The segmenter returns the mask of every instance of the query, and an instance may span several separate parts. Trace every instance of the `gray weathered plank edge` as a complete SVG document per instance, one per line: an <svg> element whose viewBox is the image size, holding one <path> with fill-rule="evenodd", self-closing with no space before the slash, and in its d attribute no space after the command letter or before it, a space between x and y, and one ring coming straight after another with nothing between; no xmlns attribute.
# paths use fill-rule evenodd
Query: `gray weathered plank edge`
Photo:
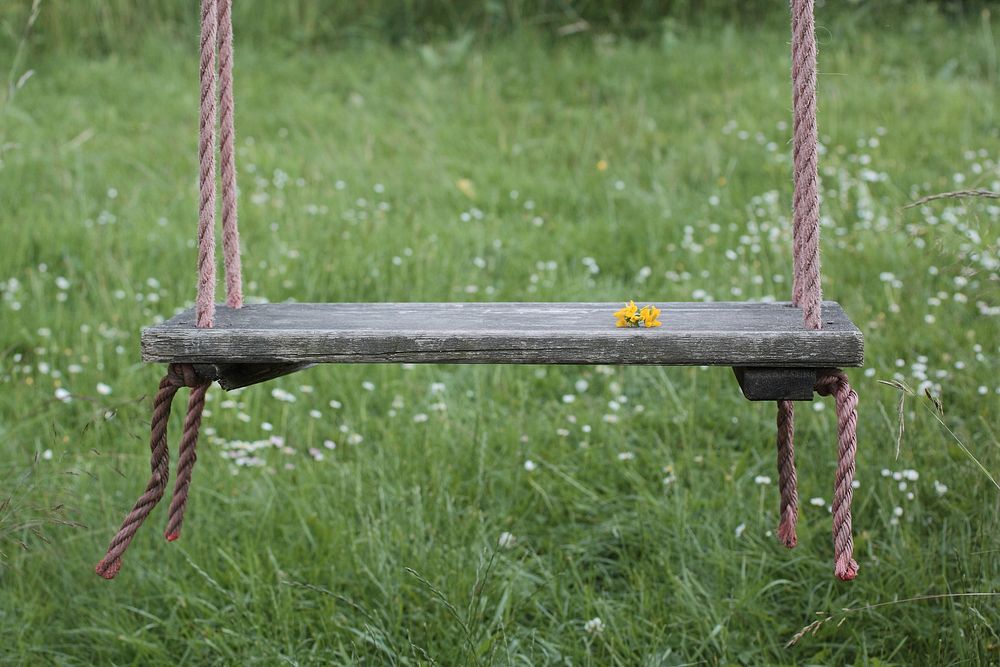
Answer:
<svg viewBox="0 0 1000 667"><path fill-rule="evenodd" d="M863 362L863 336L835 302L825 303L825 329L816 332L802 328L797 310L785 304L664 304L665 327L649 330L620 330L607 323L615 304L418 304L270 304L249 306L237 311L220 307L217 329L195 329L190 310L142 332L142 353L145 361L201 363L480 363L699 365L794 367L860 366ZM432 322L423 323L424 312L434 313ZM355 313L364 312L367 319L359 324Z"/></svg>

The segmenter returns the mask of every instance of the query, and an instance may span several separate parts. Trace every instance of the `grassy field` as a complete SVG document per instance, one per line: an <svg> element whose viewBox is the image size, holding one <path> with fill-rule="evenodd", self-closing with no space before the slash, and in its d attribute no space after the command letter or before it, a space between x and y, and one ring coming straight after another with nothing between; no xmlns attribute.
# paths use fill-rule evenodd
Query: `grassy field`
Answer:
<svg viewBox="0 0 1000 667"><path fill-rule="evenodd" d="M142 529L116 582L104 582L91 569L147 479L149 398L163 369L138 362L139 328L191 304L195 289L197 67L194 41L150 40L133 55L93 58L26 52L0 111L0 660L5 664L391 664L395 665L994 664L1000 660L1000 440L1000 207L993 199L949 200L903 210L919 195L963 188L1000 189L998 23L986 16L960 25L920 16L850 30L823 23L820 84L826 297L839 300L866 333L867 365L850 373L862 399L855 523L860 577L848 585L832 577L829 506L835 462L835 417L829 400L799 405L800 547L788 552L775 539L774 405L744 402L728 369L344 366L319 368L229 395L212 390L183 540L163 542L164 507ZM703 31L667 24L662 37L637 43L586 34L555 42L524 32L485 47L466 40L395 49L378 45L291 53L237 47L237 109L245 272L252 300L785 300L790 289L787 35L778 29ZM916 392L900 409L906 424L897 455L899 391L878 381L902 381ZM12 63L15 43L5 44L0 63ZM825 621L787 649L799 629Z"/></svg>

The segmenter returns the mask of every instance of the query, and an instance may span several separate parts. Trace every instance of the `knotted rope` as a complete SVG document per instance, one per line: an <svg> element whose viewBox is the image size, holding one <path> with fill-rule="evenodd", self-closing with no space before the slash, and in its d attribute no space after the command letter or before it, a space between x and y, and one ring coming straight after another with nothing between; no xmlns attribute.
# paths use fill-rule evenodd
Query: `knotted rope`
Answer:
<svg viewBox="0 0 1000 667"><path fill-rule="evenodd" d="M181 488L183 474L185 489L190 480L191 471L194 461L194 454L206 392L211 383L200 378L191 365L171 364L161 382L153 403L150 444L151 454L151 476L145 490L125 518L120 529L112 540L104 557L96 567L96 573L107 579L115 578L121 567L122 557L139 528L164 495L169 475L168 426L173 398L179 389L186 386L191 388L181 447L181 459L177 482L177 490ZM179 530L185 499L175 492L168 529L168 539ZM175 514L173 504L180 504ZM185 453L188 453L189 462L185 463Z"/></svg>
<svg viewBox="0 0 1000 667"><path fill-rule="evenodd" d="M853 558L852 516L851 509L857 440L856 432L858 396L851 387L845 373L837 368L819 374L814 390L822 396L834 395L838 420L838 466L836 475L832 508L833 516L833 536L835 556L835 574L844 581L854 579L858 571L858 564Z"/></svg>
<svg viewBox="0 0 1000 667"><path fill-rule="evenodd" d="M199 218L198 233L199 245L196 323L199 328L212 327L215 308L216 269L215 262L216 172L215 157L216 89L218 80L222 206L223 249L227 299L227 304L234 308L242 307L242 283L237 208L233 82L233 55L231 13L231 0L202 0L200 52ZM127 516L111 543L105 556L96 567L96 573L107 579L113 579L120 570L123 555L141 525L164 495L169 475L169 458L167 428L173 398L181 386L191 388L179 453L178 468L165 536L168 541L179 539L196 457L196 448L206 393L212 382L199 376L190 364L170 364L154 399L151 426L151 477L144 492Z"/></svg>
<svg viewBox="0 0 1000 667"><path fill-rule="evenodd" d="M820 274L819 239L820 235L816 90L817 66L813 0L791 0L791 61L793 104L793 305L802 308L805 327L819 330L822 325L822 296ZM818 373L814 390L822 396L835 395L838 420L838 466L833 503L833 526L836 576L843 580L852 580L857 574L858 566L852 557L853 548L851 511L852 491L857 443L857 394L851 389L846 375L839 368ZM794 409L792 401L777 401L777 454L780 497L778 539L789 548L796 546L797 500L797 479L794 460Z"/></svg>

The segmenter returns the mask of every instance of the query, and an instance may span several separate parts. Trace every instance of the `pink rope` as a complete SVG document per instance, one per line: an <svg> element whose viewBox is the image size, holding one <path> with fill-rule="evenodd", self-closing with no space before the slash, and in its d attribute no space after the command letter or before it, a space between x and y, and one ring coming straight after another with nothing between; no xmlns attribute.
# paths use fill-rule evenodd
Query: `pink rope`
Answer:
<svg viewBox="0 0 1000 667"><path fill-rule="evenodd" d="M792 46L793 134L793 181L794 185L793 206L793 303L803 309L806 328L821 329L821 295L819 241L819 200L817 152L818 138L816 104L816 48L813 9L813 0L791 0Z"/></svg>
<svg viewBox="0 0 1000 667"><path fill-rule="evenodd" d="M215 261L216 172L215 155L216 87L218 78L219 96L223 247L228 306L236 308L242 307L242 282L238 228L233 83L233 57L231 13L231 0L202 0L200 47L200 82L198 280L196 307L196 326L212 328L215 309L216 270ZM165 534L168 541L179 539L196 457L196 449L206 393L212 382L202 380L190 365L171 364L155 398L151 426L151 478L144 492L127 516L95 571L107 579L113 579L121 569L122 557L140 527L164 495L169 473L167 427L173 398L181 385L191 388L180 451L177 476ZM218 49L218 71L216 71L216 49Z"/></svg>
<svg viewBox="0 0 1000 667"><path fill-rule="evenodd" d="M238 230L235 143L234 101L233 90L233 37L231 17L231 0L218 0L219 78L220 146L221 173L223 248L227 298L227 305L233 308L240 308L243 301L239 234Z"/></svg>
<svg viewBox="0 0 1000 667"><path fill-rule="evenodd" d="M187 448L192 452L198 436L198 429L205 393L211 382L201 379L190 365L171 364L161 382L153 404L150 445L151 453L151 476L146 488L124 520L118 532L112 540L104 557L95 568L95 572L106 579L113 579L121 569L123 556L138 530L164 495L169 475L168 423L173 399L180 387L186 386L192 389L182 443L182 455ZM188 466L187 479L190 480L190 465L181 460L181 467ZM177 503L176 491L173 502Z"/></svg>
<svg viewBox="0 0 1000 667"><path fill-rule="evenodd" d="M851 387L845 373L838 369L832 369L819 375L815 389L821 396L834 395L838 422L838 465L835 482L833 505L833 537L835 557L835 575L843 581L853 580L858 574L858 564L853 558L852 515L851 507L853 492L853 483L856 467L857 429L857 416L858 396Z"/></svg>
<svg viewBox="0 0 1000 667"><path fill-rule="evenodd" d="M199 155L200 161L199 184L200 195L198 235L199 241L198 269L199 273L196 307L196 322L198 327L212 327L214 319L216 278L215 253L216 174L215 152L216 94L217 81L219 90L220 150L222 185L223 251L228 305L237 308L242 306L242 280L238 229L233 83L233 57L231 11L231 0L202 0L200 79L200 122ZM216 70L216 49L218 49L218 70Z"/></svg>
<svg viewBox="0 0 1000 667"><path fill-rule="evenodd" d="M199 159L200 163L199 184L200 195L198 237L199 246L198 267L199 272L196 305L196 323L199 328L212 327L215 313L215 294L216 278L214 229L215 225L216 190L215 147L216 98L215 51L217 40L217 8L215 0L202 0L200 78L200 114Z"/></svg>
<svg viewBox="0 0 1000 667"><path fill-rule="evenodd" d="M797 543L796 527L798 515L797 477L795 464L794 439L794 410L792 401L777 401L777 457L780 499L780 521L777 531L778 538L788 548L794 548Z"/></svg>
<svg viewBox="0 0 1000 667"><path fill-rule="evenodd" d="M819 330L822 326L822 301L820 256L819 252L820 224L818 169L818 140L816 96L817 64L814 17L814 0L791 0L791 61L793 101L793 278L792 304L802 309L805 328ZM833 504L833 527L836 576L845 581L857 577L858 565L853 558L853 548L851 508L857 444L857 395L850 386L846 375L839 368L819 373L814 390L821 395L835 395L838 418L838 463ZM794 456L794 407L791 401L778 401L777 428L777 451L780 494L780 521L777 531L778 539L791 549L797 542L796 530L798 493Z"/></svg>

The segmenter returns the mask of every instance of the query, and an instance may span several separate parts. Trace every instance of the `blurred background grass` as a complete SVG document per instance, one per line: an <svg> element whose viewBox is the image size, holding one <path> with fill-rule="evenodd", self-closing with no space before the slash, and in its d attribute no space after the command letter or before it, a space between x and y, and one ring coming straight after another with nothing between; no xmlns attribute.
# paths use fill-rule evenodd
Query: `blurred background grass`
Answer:
<svg viewBox="0 0 1000 667"><path fill-rule="evenodd" d="M589 31L609 32L628 38L660 38L665 24L743 27L786 24L787 3L768 0L612 0L485 0L476 2L449 0L349 0L334 2L326 0L244 0L234 5L234 21L241 43L259 47L335 47L365 39L396 44L472 34L484 39L495 39L525 29L555 36ZM90 54L131 52L150 39L183 38L198 31L198 12L191 9L192 2L169 0L45 0L41 5L36 44L44 50L67 50ZM817 1L823 21L835 20L861 26L898 21L901 15L926 14L958 20L972 16L993 4L987 0L848 0L843 2ZM0 7L0 24L15 32L22 24L31 1L9 0Z"/></svg>

